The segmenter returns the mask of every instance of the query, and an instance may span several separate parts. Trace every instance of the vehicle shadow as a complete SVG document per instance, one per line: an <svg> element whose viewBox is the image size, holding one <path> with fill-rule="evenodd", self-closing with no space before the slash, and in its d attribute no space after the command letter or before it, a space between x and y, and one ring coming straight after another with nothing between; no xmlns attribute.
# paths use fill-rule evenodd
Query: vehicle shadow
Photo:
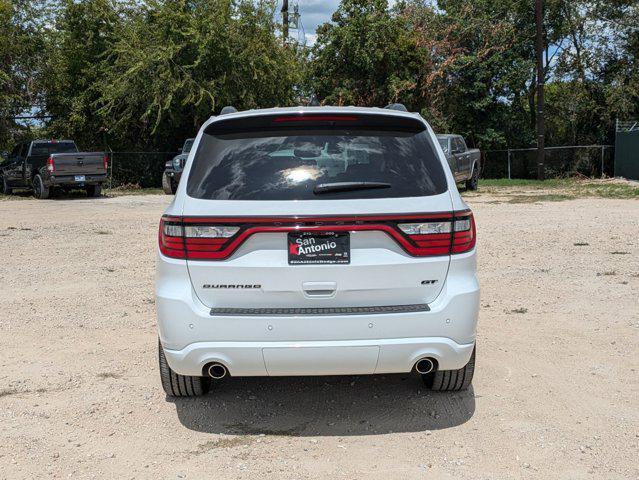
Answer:
<svg viewBox="0 0 639 480"><path fill-rule="evenodd" d="M475 397L472 387L465 392L439 393L425 390L420 379L412 375L387 375L383 376L329 377L263 377L229 378L214 386L211 392L205 397L166 399L175 404L179 420L185 427L195 431L220 434L255 434L296 436L329 436L370 435L397 432L416 432L449 428L463 424L473 416L475 409Z"/></svg>
<svg viewBox="0 0 639 480"><path fill-rule="evenodd" d="M89 197L85 191L80 189L64 191L55 190L51 192L50 197L43 201L60 200L85 199L95 200L98 201L107 198L104 194L99 197ZM25 199L36 199L32 191L30 190L15 190L10 196L2 195L4 197L11 197L9 196L19 197Z"/></svg>

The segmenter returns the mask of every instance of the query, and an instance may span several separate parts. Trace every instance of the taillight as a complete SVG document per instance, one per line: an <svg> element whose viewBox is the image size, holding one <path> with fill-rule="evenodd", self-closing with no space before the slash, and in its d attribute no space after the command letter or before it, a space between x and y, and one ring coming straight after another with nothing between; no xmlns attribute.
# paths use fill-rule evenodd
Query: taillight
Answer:
<svg viewBox="0 0 639 480"><path fill-rule="evenodd" d="M183 226L181 222L166 218L163 217L160 222L159 237L159 247L162 254L171 258L186 259L186 252L184 247Z"/></svg>
<svg viewBox="0 0 639 480"><path fill-rule="evenodd" d="M54 159L52 156L47 159L46 168L49 173L54 173L55 169L55 166Z"/></svg>
<svg viewBox="0 0 639 480"><path fill-rule="evenodd" d="M472 213L468 211L450 213L343 217L286 217L282 218L264 217L237 217L233 218L217 217L178 217L164 216L160 222L159 245L162 254L170 258L201 260L222 260L231 256L247 238L258 233L285 233L293 231L343 231L382 231L391 237L411 256L433 256L463 253L472 250L475 245L475 226Z"/></svg>
<svg viewBox="0 0 639 480"><path fill-rule="evenodd" d="M160 250L165 256L183 259L187 258L196 259L218 259L222 258L218 252L228 241L232 237L241 229L236 226L210 225L194 225L184 224L180 218L174 217L163 217L160 224L159 241Z"/></svg>
<svg viewBox="0 0 639 480"><path fill-rule="evenodd" d="M455 254L467 252L473 249L476 243L476 229L473 213L469 213L462 217L455 217L453 232L452 248L451 253Z"/></svg>
<svg viewBox="0 0 639 480"><path fill-rule="evenodd" d="M451 239L451 220L446 221L415 223L402 223L398 224L398 228L408 236L418 247L414 253L419 256L440 255L445 255L450 253Z"/></svg>
<svg viewBox="0 0 639 480"><path fill-rule="evenodd" d="M471 250L475 245L475 227L472 212L456 212L451 220L441 221L429 221L417 223L398 223L398 228L410 238L418 248L415 253L419 256L440 255L451 253L463 253Z"/></svg>
<svg viewBox="0 0 639 480"><path fill-rule="evenodd" d="M105 153L103 158L104 168L106 170L108 170L108 163L109 157L107 153Z"/></svg>

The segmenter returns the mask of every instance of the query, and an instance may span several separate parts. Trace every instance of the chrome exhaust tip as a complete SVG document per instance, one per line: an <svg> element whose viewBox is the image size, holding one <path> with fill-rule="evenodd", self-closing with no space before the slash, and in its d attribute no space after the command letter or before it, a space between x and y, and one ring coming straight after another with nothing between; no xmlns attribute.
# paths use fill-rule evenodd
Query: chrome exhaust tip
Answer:
<svg viewBox="0 0 639 480"><path fill-rule="evenodd" d="M207 372L210 378L218 380L223 378L227 376L228 372L227 368L223 365L219 363L213 363L208 367Z"/></svg>
<svg viewBox="0 0 639 480"><path fill-rule="evenodd" d="M423 358L416 362L415 367L415 369L418 373L423 374L427 374L433 371L435 366L433 361L431 359L427 358Z"/></svg>

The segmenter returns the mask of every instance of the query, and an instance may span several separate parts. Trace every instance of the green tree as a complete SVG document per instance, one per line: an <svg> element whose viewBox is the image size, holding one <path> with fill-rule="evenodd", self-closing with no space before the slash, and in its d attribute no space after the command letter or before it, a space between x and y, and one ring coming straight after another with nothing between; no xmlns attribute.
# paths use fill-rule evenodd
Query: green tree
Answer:
<svg viewBox="0 0 639 480"><path fill-rule="evenodd" d="M103 121L97 113L102 94L100 79L106 74L109 67L105 60L116 38L116 32L120 30L128 12L125 3L115 4L110 0L86 0L79 2L72 0L64 0L54 13L55 27L47 36L47 66L40 80L41 88L46 92L47 110L53 116L48 128L50 136L73 138L84 148L102 148L106 132Z"/></svg>
<svg viewBox="0 0 639 480"><path fill-rule="evenodd" d="M242 109L288 105L294 100L294 87L300 80L298 54L294 48L284 48L277 34L273 3L242 0L150 0L144 8L138 9L117 33L117 39L104 59L104 71L97 84L101 92L99 113L112 136L119 139L120 144L133 145L145 144L160 148L176 147L175 141L193 133L203 121L227 104Z"/></svg>
<svg viewBox="0 0 639 480"><path fill-rule="evenodd" d="M103 148L105 141L112 149L175 150L187 136L192 136L203 122L225 105L232 104L241 109L287 105L294 101L301 74L301 54L294 48L285 48L278 36L274 2L245 0L150 0L143 2L132 0L65 0L55 12L55 28L48 37L48 67L41 81L47 100L47 107L53 118L49 125L50 134L75 138L84 148Z"/></svg>
<svg viewBox="0 0 639 480"><path fill-rule="evenodd" d="M332 22L321 25L317 31L317 41L312 50L312 60L309 66L308 77L313 90L324 103L342 105L382 106L390 102L409 101L414 92L419 56L414 36L405 20L390 13L387 0L343 0L332 17Z"/></svg>
<svg viewBox="0 0 639 480"><path fill-rule="evenodd" d="M43 35L42 25L39 21L41 5L37 2L25 0L0 0L0 150L10 148L16 136L24 135L25 127L16 122L15 116L28 115L37 110L37 105L41 99L40 92L37 88L36 80L37 72L42 64L41 50Z"/></svg>
<svg viewBox="0 0 639 480"><path fill-rule="evenodd" d="M526 142L533 138L527 127L528 117L525 107L527 84L534 69L530 27L524 19L531 13L529 2L517 0L484 0L480 1L450 0L442 3L438 11L418 1L406 3L400 6L400 15L409 19L416 33L418 43L424 52L419 72L419 85L414 102L416 108L440 131L452 131L463 134L474 144L484 149L507 146L514 139Z"/></svg>
<svg viewBox="0 0 639 480"><path fill-rule="evenodd" d="M551 71L550 95L548 105L551 140L557 144L566 143L576 144L613 143L615 120L635 117L639 114L639 15L639 5L636 1L622 0L613 1L589 0L574 2L555 0L556 16L549 18L549 23L555 24L556 34L554 40L557 53L557 59Z"/></svg>
<svg viewBox="0 0 639 480"><path fill-rule="evenodd" d="M526 0L440 0L436 5L422 0L403 0L390 10L386 1L343 0L329 23L319 27L317 43L312 51L309 71L310 85L325 103L340 104L375 105L401 101L411 110L418 111L439 131L454 131L467 137L471 143L484 149L535 145L535 121L536 77L534 46L535 28L533 4ZM612 142L614 119L636 115L639 108L638 88L639 4L631 0L606 1L602 0L548 0L545 4L546 69L544 73L547 86L547 145Z"/></svg>

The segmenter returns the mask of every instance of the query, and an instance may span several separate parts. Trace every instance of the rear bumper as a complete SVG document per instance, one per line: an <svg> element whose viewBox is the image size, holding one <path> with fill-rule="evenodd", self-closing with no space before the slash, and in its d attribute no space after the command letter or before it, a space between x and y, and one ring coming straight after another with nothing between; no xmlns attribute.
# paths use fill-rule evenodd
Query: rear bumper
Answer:
<svg viewBox="0 0 639 480"><path fill-rule="evenodd" d="M74 186L96 185L105 182L107 178L107 174L97 175L90 175L84 174L85 181L79 182L75 180L75 175L67 175L51 176L44 182L49 186Z"/></svg>
<svg viewBox="0 0 639 480"><path fill-rule="evenodd" d="M191 344L181 350L164 349L167 360L172 369L183 375L202 375L202 369L208 362L222 362L233 376L276 376L347 375L397 373L409 372L418 360L425 357L436 358L441 370L451 370L461 368L469 361L475 343L459 344L450 339L442 337L365 340L351 341L301 342L199 342Z"/></svg>
<svg viewBox="0 0 639 480"><path fill-rule="evenodd" d="M216 361L226 365L232 376L320 375L391 373L409 372L417 360L424 357L434 357L443 371L461 368L468 362L474 347L479 306L479 286L476 275L475 251L466 254L457 255L451 260L447 279L437 299L429 305L430 311L383 314L290 316L237 316L211 315L211 309L201 303L193 291L184 262L160 257L157 268L156 301L160 337L169 365L178 373L185 375L201 375L205 364Z"/></svg>

